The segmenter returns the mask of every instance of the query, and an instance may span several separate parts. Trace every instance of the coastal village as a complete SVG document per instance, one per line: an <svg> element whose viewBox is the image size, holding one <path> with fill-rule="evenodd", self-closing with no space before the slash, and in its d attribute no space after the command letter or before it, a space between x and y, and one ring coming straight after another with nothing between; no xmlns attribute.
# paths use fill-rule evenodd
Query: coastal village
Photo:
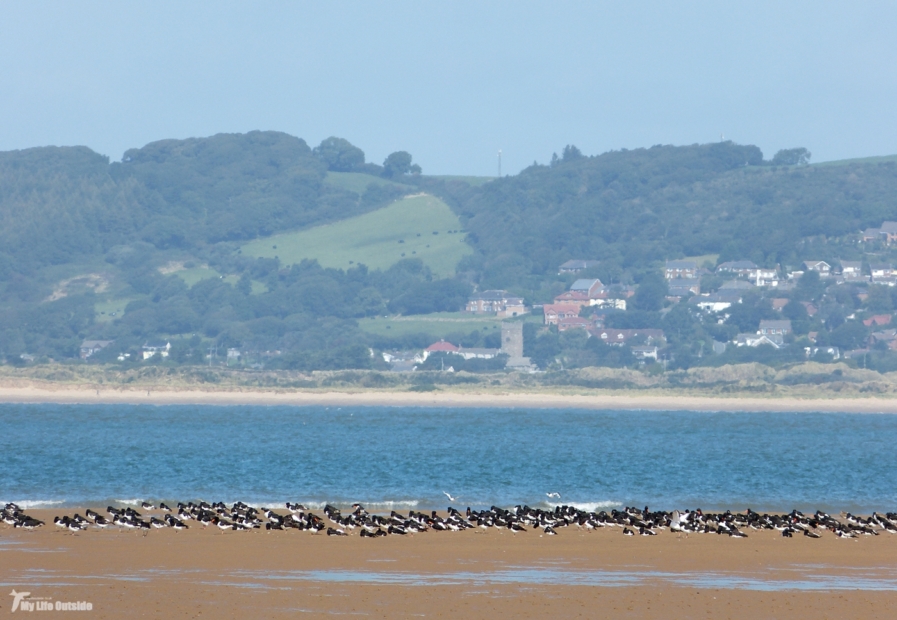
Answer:
<svg viewBox="0 0 897 620"><path fill-rule="evenodd" d="M798 347L805 358L818 361L861 360L871 351L897 351L897 322L892 322L895 305L891 298L897 288L897 270L894 265L876 260L879 251L897 243L897 222L885 221L880 227L864 230L859 240L866 251L863 260L805 260L793 269L760 266L749 260L725 261L715 265L694 259L666 260L662 268L666 289L660 318L682 303L694 319L705 324L724 326L746 298L767 311L758 313L755 329L700 344L702 355L722 354L732 347L765 348L769 352ZM571 285L549 303L525 306L524 298L504 290L487 290L471 295L464 310L468 313L517 321L527 315L541 316L541 329L561 333L576 330L609 346L627 348L640 365L663 364L671 358L662 326L639 328L615 328L613 319L632 310L630 303L638 288L630 285L606 284L596 277L580 277L601 266L599 260L571 259L558 266L558 275L575 277ZM415 369L433 354L453 355L463 359L492 359L506 353L518 362L507 368L535 371L535 367L517 350L464 348L451 342L437 341L424 350L410 354L383 354L394 370L406 371ZM823 327L834 327L830 334ZM843 325L842 334L834 333Z"/></svg>
<svg viewBox="0 0 897 620"><path fill-rule="evenodd" d="M819 361L855 360L862 365L870 351L897 351L897 322L893 321L897 290L897 267L883 259L897 242L897 222L885 221L880 227L864 230L856 240L863 251L861 260L808 259L793 267L763 266L746 259L716 262L704 257L666 260L662 265L663 298L652 314L633 306L640 284L606 283L594 275L601 270L601 261L573 258L558 266L557 275L569 284L548 303L530 303L522 296L506 290L484 290L473 293L460 313L473 317L494 317L502 322L500 347L466 347L460 342L438 339L423 349L370 351L392 372L409 372L422 369L454 372L461 368L477 372L507 370L534 372L541 369L525 355L524 324L537 329L536 333L579 333L604 345L624 349L638 366L665 365L676 359L663 326L664 317L677 308L686 308L689 319L712 330L713 340L692 343L699 357L725 354L733 349L750 348L762 352L800 349L804 358ZM117 361L155 362L168 358L172 343L163 338L146 341L139 351L121 352ZM221 351L209 349L207 361L245 367L244 352L236 347ZM115 342L106 340L86 340L81 344L80 357L84 361ZM733 332L732 315L745 314L746 303L753 309L753 319L738 321L743 328ZM259 355L269 359L279 356L281 351L265 351ZM626 326L635 316L642 322L638 327Z"/></svg>

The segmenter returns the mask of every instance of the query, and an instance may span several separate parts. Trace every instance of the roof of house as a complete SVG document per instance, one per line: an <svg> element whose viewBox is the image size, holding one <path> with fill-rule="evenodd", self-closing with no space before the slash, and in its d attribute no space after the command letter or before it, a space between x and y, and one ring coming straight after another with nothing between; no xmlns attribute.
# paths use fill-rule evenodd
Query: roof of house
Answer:
<svg viewBox="0 0 897 620"><path fill-rule="evenodd" d="M862 266L862 261L847 261L841 260L840 263L842 269L846 269L850 268L859 270Z"/></svg>
<svg viewBox="0 0 897 620"><path fill-rule="evenodd" d="M747 260L740 260L736 261L732 261L724 262L717 266L716 271L726 271L747 270L758 269L757 265L751 261Z"/></svg>
<svg viewBox="0 0 897 620"><path fill-rule="evenodd" d="M880 228L867 228L864 232L864 236L877 236L882 233Z"/></svg>
<svg viewBox="0 0 897 620"><path fill-rule="evenodd" d="M751 346L757 346L760 344L767 343L777 348L781 346L784 342L783 338L779 335L775 334L771 335L743 334L738 334L735 339L735 342Z"/></svg>
<svg viewBox="0 0 897 620"><path fill-rule="evenodd" d="M897 221L886 221L881 224L880 231L881 233L890 234L897 234Z"/></svg>
<svg viewBox="0 0 897 620"><path fill-rule="evenodd" d="M573 259L567 261L560 266L560 269L586 269L598 265L601 261L593 260L585 260Z"/></svg>
<svg viewBox="0 0 897 620"><path fill-rule="evenodd" d="M697 269L697 264L695 261L683 260L673 260L671 261L666 261L665 266L666 270L683 270L690 269L692 270Z"/></svg>
<svg viewBox="0 0 897 620"><path fill-rule="evenodd" d="M168 341L159 339L152 339L148 341L143 345L143 349L156 349L169 347L170 345Z"/></svg>
<svg viewBox="0 0 897 620"><path fill-rule="evenodd" d="M776 310L780 310L786 306L791 300L788 298L774 298L770 300L771 302L772 308Z"/></svg>
<svg viewBox="0 0 897 620"><path fill-rule="evenodd" d="M589 299L588 294L585 292L576 290L578 291L566 291L556 296L554 299L556 303L564 303L558 300L571 301L588 301Z"/></svg>
<svg viewBox="0 0 897 620"><path fill-rule="evenodd" d="M803 261L803 265L810 269L823 265L830 268L830 266L827 262L823 261L809 260L811 261Z"/></svg>
<svg viewBox="0 0 897 620"><path fill-rule="evenodd" d="M603 285L600 280L596 279L578 279L570 286L570 291L579 291L588 293L594 286L602 287Z"/></svg>
<svg viewBox="0 0 897 620"><path fill-rule="evenodd" d="M875 315L864 320L863 323L867 327L875 325L876 326L887 325L891 323L892 317L893 316L885 314L887 315Z"/></svg>
<svg viewBox="0 0 897 620"><path fill-rule="evenodd" d="M86 340L81 343L81 348L100 349L112 344L115 340Z"/></svg>
<svg viewBox="0 0 897 620"><path fill-rule="evenodd" d="M424 349L429 352L457 352L459 348L451 343L441 340Z"/></svg>
<svg viewBox="0 0 897 620"><path fill-rule="evenodd" d="M870 270L883 270L881 271L893 270L893 268L890 264L870 264Z"/></svg>
<svg viewBox="0 0 897 620"><path fill-rule="evenodd" d="M871 335L873 339L880 340L888 340L888 341L897 339L897 330L893 329L887 329L874 332Z"/></svg>
<svg viewBox="0 0 897 620"><path fill-rule="evenodd" d="M573 312L577 316L580 311L580 306L576 304L571 304L543 304L543 310L544 314L554 313L556 314Z"/></svg>

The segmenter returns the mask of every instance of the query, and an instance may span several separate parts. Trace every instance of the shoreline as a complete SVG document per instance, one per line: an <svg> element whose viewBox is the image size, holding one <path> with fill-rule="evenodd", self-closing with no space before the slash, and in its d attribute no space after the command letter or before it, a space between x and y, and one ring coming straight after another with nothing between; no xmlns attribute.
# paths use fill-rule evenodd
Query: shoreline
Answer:
<svg viewBox="0 0 897 620"><path fill-rule="evenodd" d="M817 398L666 395L598 392L591 394L571 394L519 391L484 393L452 391L426 392L362 390L257 390L241 388L217 390L154 388L150 386L133 389L105 386L0 386L0 404L117 404L122 405L309 406L437 407L535 409L573 409L647 411L796 412L853 413L897 413L897 398Z"/></svg>

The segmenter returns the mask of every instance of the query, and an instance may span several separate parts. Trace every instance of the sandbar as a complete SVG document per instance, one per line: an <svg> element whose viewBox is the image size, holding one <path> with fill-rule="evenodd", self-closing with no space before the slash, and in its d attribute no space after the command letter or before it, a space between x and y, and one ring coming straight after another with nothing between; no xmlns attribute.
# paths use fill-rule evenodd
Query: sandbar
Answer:
<svg viewBox="0 0 897 620"><path fill-rule="evenodd" d="M72 535L52 526L53 510L28 511L49 524L32 532L0 526L0 581L5 587L55 601L90 601L93 610L81 614L91 618L170 617L259 618L358 616L377 618L438 617L593 618L597 617L678 618L891 618L897 616L897 536L885 535L843 541L829 534L820 539L784 539L775 531L752 532L746 540L706 534L680 537L667 531L653 537L623 537L618 527L589 532L571 527L550 538L535 530L513 535L507 531L430 532L371 540L354 535L342 538L304 532L224 532L195 525L188 531L154 530L147 533L90 530Z"/></svg>

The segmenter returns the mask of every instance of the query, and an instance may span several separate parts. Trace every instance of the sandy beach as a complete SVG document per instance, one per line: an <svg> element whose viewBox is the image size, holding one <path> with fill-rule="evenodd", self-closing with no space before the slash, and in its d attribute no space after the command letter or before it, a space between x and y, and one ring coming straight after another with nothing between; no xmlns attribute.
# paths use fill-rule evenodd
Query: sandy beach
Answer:
<svg viewBox="0 0 897 620"><path fill-rule="evenodd" d="M441 407L562 408L635 410L704 411L734 411L897 413L897 399L871 397L863 398L715 397L669 395L634 395L630 393L601 392L581 394L565 394L538 392L473 392L451 391L425 392L362 390L328 391L224 389L215 390L150 388L130 389L118 386L76 386L47 384L38 386L0 386L0 403L123 404L180 405L198 404L211 405L374 406Z"/></svg>
<svg viewBox="0 0 897 620"><path fill-rule="evenodd" d="M707 534L680 538L667 531L653 537L624 537L618 527L588 533L572 527L551 538L535 530L514 535L506 531L433 532L371 540L354 535L342 538L298 532L225 532L196 525L186 531L154 530L146 534L93 529L73 535L52 526L53 510L28 511L49 524L32 532L0 525L0 581L7 590L28 591L31 599L90 602L92 610L82 614L94 618L248 618L360 616L376 618L437 617L595 618L893 618L897 612L897 537L886 534L844 541L827 534L820 541L803 538L784 539L775 531L752 532L747 540ZM890 589L874 589L874 579L886 580Z"/></svg>

